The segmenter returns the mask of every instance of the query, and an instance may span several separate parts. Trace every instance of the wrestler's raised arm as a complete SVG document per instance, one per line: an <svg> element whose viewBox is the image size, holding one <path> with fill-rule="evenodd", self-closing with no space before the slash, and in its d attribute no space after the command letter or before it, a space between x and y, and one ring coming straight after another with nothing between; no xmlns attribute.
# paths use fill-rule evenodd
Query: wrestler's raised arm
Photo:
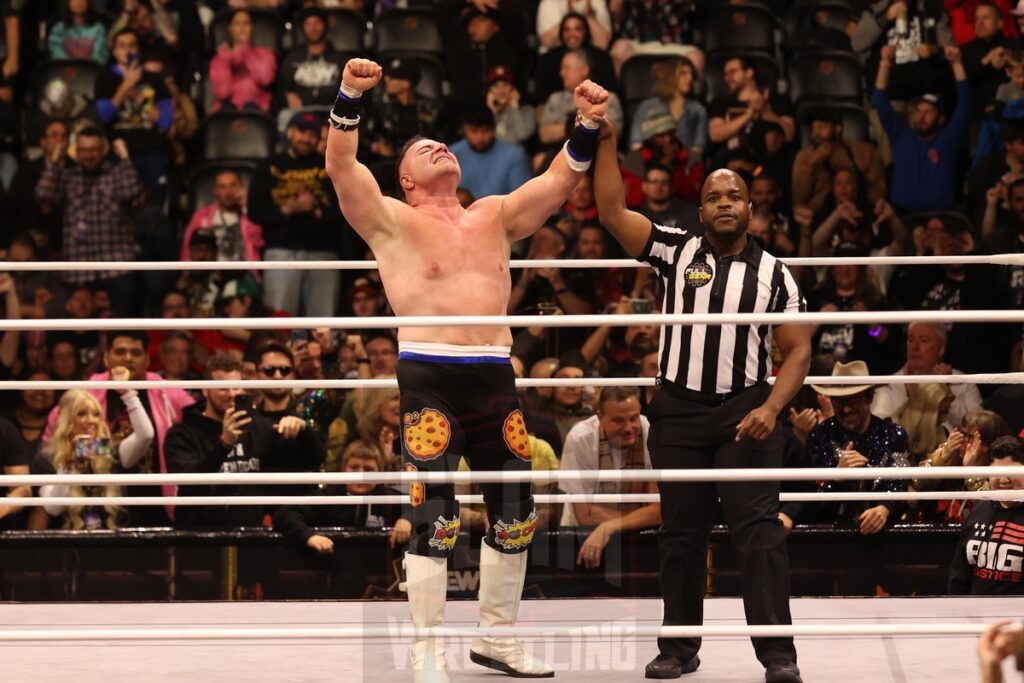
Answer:
<svg viewBox="0 0 1024 683"><path fill-rule="evenodd" d="M607 110L609 98L608 92L600 86L587 80L575 88L574 97L579 113L576 125L562 153L558 154L544 173L532 179L503 198L502 209L502 220L511 242L531 235L568 200L583 173L589 168L596 148L598 128Z"/></svg>
<svg viewBox="0 0 1024 683"><path fill-rule="evenodd" d="M396 224L395 209L399 202L384 196L370 170L357 160L359 112L364 92L375 86L382 77L382 67L369 59L350 59L345 67L340 92L330 116L331 127L329 131L326 152L326 169L337 193L341 210L346 219L371 248L381 239L390 236Z"/></svg>
<svg viewBox="0 0 1024 683"><path fill-rule="evenodd" d="M601 223L616 239L630 256L636 257L644 250L652 230L652 224L649 219L638 213L627 209L625 201L625 192L618 160L616 139L613 128L607 124L601 126L600 140L597 152L594 182L594 193Z"/></svg>

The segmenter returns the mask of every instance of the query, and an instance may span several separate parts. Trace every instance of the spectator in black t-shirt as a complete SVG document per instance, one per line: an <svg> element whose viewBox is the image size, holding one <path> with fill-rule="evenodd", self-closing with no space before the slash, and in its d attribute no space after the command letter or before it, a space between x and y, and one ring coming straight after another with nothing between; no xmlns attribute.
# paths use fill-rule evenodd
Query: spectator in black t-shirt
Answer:
<svg viewBox="0 0 1024 683"><path fill-rule="evenodd" d="M365 528L393 527L389 537L389 546L393 548L400 547L408 542L412 528L410 521L401 516L402 506L394 504L370 504L354 505L312 505L280 506L273 516L274 530L282 533L287 541L302 543L321 554L331 554L334 547L330 538L316 532L313 527L335 526ZM341 465L341 472L381 472L380 454L377 448L358 440L351 443L345 450ZM310 486L309 495L347 496L398 495L399 491L377 484L349 484L343 486L331 485L318 492Z"/></svg>
<svg viewBox="0 0 1024 683"><path fill-rule="evenodd" d="M522 74L524 52L503 31L496 14L485 13L471 5L458 15L461 19L450 20L444 27L446 31L445 40L447 54L448 76L451 83L452 97L461 105L483 101L487 88L486 75L492 66L505 65L515 74ZM517 83L521 90L524 83Z"/></svg>
<svg viewBox="0 0 1024 683"><path fill-rule="evenodd" d="M435 129L441 104L432 98L416 92L416 87L421 77L420 68L410 59L396 58L384 67L384 88L374 89L372 111L368 119L367 136L373 153L383 158L394 158L408 139L419 135L430 137L437 135Z"/></svg>
<svg viewBox="0 0 1024 683"><path fill-rule="evenodd" d="M44 127L39 144L43 153L38 159L24 162L20 165L12 181L10 190L11 200L10 204L14 211L13 215L8 217L10 228L28 232L45 252L59 251L62 241L62 229L63 212L61 206L53 207L50 212L44 214L36 197L35 189L45 169L51 165L65 163L69 140L69 130L66 122L59 120L52 120Z"/></svg>
<svg viewBox="0 0 1024 683"><path fill-rule="evenodd" d="M29 475L29 465L30 461L29 452L19 434L17 429L10 421L0 418L0 471L6 475ZM0 530L24 528L25 520L24 507L5 505L0 500ZM31 495L31 490L29 486L7 487L4 493L5 497L27 497Z"/></svg>
<svg viewBox="0 0 1024 683"><path fill-rule="evenodd" d="M669 169L660 163L655 162L648 164L643 176L644 203L636 210L658 225L691 230L698 229L697 208L693 203L687 202L672 194L672 175Z"/></svg>
<svg viewBox="0 0 1024 683"><path fill-rule="evenodd" d="M1024 534L1024 504L1012 501L980 501L962 528L960 539L950 568L949 593L955 595L1024 595L1024 570L1021 553L1021 538ZM989 481L990 489L996 491L1024 490L1024 445L1018 437L1006 436L995 440L990 447L991 467L1022 467L1020 477L992 477Z"/></svg>
<svg viewBox="0 0 1024 683"><path fill-rule="evenodd" d="M283 108L278 117L278 127L283 130L296 110L305 107L331 105L341 79L342 65L342 55L335 50L326 39L327 27L327 17L323 10L313 7L303 11L295 20L305 39L305 45L298 44L285 55L278 70L278 97Z"/></svg>
<svg viewBox="0 0 1024 683"><path fill-rule="evenodd" d="M796 125L791 104L785 97L773 92L759 83L754 64L741 57L726 60L723 66L724 77L730 94L714 98L709 109L709 141L718 147L718 155L726 160L737 154L753 154L758 146L764 143L765 123L774 123L780 125L786 143L792 142L796 133ZM724 166L725 162L719 161L716 166Z"/></svg>
<svg viewBox="0 0 1024 683"><path fill-rule="evenodd" d="M173 122L173 102L161 76L144 70L139 53L140 47L138 35L130 29L123 29L115 34L112 41L113 64L98 76L95 88L97 109L101 119L111 133L111 137L123 139L127 145L129 155L148 193L148 202L154 205L162 205L166 196L168 164L165 137Z"/></svg>
<svg viewBox="0 0 1024 683"><path fill-rule="evenodd" d="M1009 51L1019 46L1019 40L1007 38L1002 31L1002 13L994 4L983 2L978 4L974 14L975 39L967 43L961 47L963 62L972 90L974 110L977 114L991 108L995 101L996 92L1000 85L1008 80L1004 70L1007 64Z"/></svg>

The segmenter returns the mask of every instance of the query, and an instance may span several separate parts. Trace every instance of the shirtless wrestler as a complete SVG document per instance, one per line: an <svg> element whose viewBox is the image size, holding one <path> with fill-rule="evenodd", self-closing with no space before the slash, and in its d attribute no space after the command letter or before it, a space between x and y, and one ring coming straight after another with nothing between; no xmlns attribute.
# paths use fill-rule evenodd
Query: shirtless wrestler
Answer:
<svg viewBox="0 0 1024 683"><path fill-rule="evenodd" d="M607 109L608 93L588 80L574 91L580 116L567 144L547 171L506 196L485 197L463 210L455 194L461 178L460 164L444 144L428 139L410 139L397 158L398 182L407 202L384 197L370 171L356 160L359 107L363 93L379 83L383 70L373 61L352 58L345 67L340 92L332 113L325 161L346 219L373 250L389 302L398 316L504 315L511 289L509 262L512 243L533 234L567 199L596 152L598 123ZM531 453L509 359L512 337L508 326L457 327L439 326L400 329L397 377L400 385L404 460L408 471L455 471L462 455L474 470L529 470ZM536 519L530 484L483 485L489 523L480 558L480 625L503 626L515 624ZM437 626L443 623L447 581L447 563L461 526L453 485L416 485L411 488L414 531L404 560L412 622L417 626ZM470 652L471 661L518 677L550 677L554 670L526 653L515 638L476 638ZM412 645L413 671L417 683L447 682L442 640L419 638Z"/></svg>

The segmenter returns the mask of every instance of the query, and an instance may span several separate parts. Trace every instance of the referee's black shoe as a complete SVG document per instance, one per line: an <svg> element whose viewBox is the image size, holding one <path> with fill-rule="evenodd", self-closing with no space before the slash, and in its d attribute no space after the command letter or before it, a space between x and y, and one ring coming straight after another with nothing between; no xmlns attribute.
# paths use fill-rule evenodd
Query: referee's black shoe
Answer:
<svg viewBox="0 0 1024 683"><path fill-rule="evenodd" d="M699 657L695 655L693 658L686 662L679 658L671 655L660 654L653 660L647 664L645 671L645 677L649 679L671 679L678 678L684 674L692 673L696 671L700 664Z"/></svg>
<svg viewBox="0 0 1024 683"><path fill-rule="evenodd" d="M777 659L770 662L766 668L765 679L766 683L803 683L799 670L795 663L791 660L787 659Z"/></svg>

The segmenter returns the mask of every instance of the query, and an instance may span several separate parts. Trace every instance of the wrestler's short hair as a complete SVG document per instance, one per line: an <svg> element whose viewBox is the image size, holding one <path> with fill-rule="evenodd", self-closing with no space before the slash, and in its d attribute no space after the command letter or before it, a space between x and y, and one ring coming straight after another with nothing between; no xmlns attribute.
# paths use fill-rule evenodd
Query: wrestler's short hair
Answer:
<svg viewBox="0 0 1024 683"><path fill-rule="evenodd" d="M406 199L405 191L400 182L401 171L400 170L403 159L411 147L418 142L427 138L421 135L415 135L405 143L397 155L395 165L395 182L396 192L400 193L400 197L403 201Z"/></svg>

